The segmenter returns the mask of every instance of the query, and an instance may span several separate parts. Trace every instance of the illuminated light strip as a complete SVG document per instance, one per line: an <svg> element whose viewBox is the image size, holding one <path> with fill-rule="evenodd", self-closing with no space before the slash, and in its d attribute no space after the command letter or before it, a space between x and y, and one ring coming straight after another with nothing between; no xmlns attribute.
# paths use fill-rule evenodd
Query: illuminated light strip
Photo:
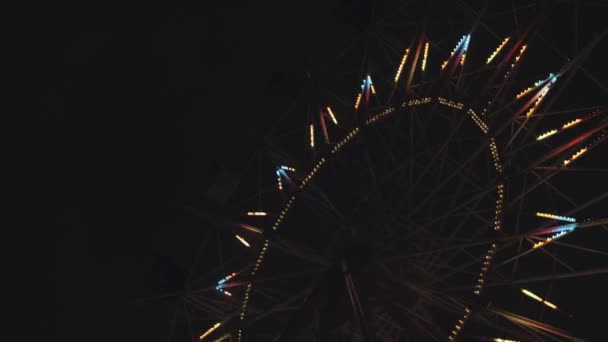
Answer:
<svg viewBox="0 0 608 342"><path fill-rule="evenodd" d="M563 124L561 128L551 130L537 137L537 140L541 140L570 128L582 122L592 118L598 115L601 112L598 110L596 110L587 115L575 119Z"/></svg>
<svg viewBox="0 0 608 342"><path fill-rule="evenodd" d="M245 224L240 224L241 227L250 231L260 234L264 233L263 232L261 229Z"/></svg>
<svg viewBox="0 0 608 342"><path fill-rule="evenodd" d="M488 271L492 258L496 251L496 245L497 244L493 243L486 253L483 260L483 264L476 284L474 290L474 294L479 295L480 295L481 292L483 288L484 279Z"/></svg>
<svg viewBox="0 0 608 342"><path fill-rule="evenodd" d="M495 210L494 223L494 229L498 232L501 228L501 223L502 209L504 197L504 185L500 183L497 187L497 197Z"/></svg>
<svg viewBox="0 0 608 342"><path fill-rule="evenodd" d="M359 132L359 128L358 127L354 129L341 140L332 148L332 154L334 154L337 152L350 140ZM323 157L322 160L324 160Z"/></svg>
<svg viewBox="0 0 608 342"><path fill-rule="evenodd" d="M325 158L321 158L309 173L303 180L301 184L300 185L300 189L303 189L306 185L314 176L320 169L321 167L325 162ZM350 137L354 136L354 135L353 131L346 136L350 139ZM281 218L283 217L278 217Z"/></svg>
<svg viewBox="0 0 608 342"><path fill-rule="evenodd" d="M281 177L280 172L281 171L277 170L276 171L278 186L279 190L282 191L283 191L283 187Z"/></svg>
<svg viewBox="0 0 608 342"><path fill-rule="evenodd" d="M443 97L438 97L438 100L440 104L454 108L458 109L462 109L464 106L464 104L459 102L453 101L447 99L441 98Z"/></svg>
<svg viewBox="0 0 608 342"><path fill-rule="evenodd" d="M538 243L533 244L532 249L536 249L554 241L573 231L576 227L577 225L578 224L575 223L567 225L563 226L560 226L561 230L549 237L542 241L536 242Z"/></svg>
<svg viewBox="0 0 608 342"><path fill-rule="evenodd" d="M254 276L259 269L260 266L267 249L269 245L269 240L265 240L264 246L262 248L259 255L255 265L252 271L251 276Z"/></svg>
<svg viewBox="0 0 608 342"><path fill-rule="evenodd" d="M241 242L241 243L247 247L250 247L250 244L243 238L237 234L237 235L234 236Z"/></svg>
<svg viewBox="0 0 608 342"><path fill-rule="evenodd" d="M441 70L444 70L447 65L449 61L461 47L462 46L463 57L465 55L468 48L468 45L470 41L470 35L463 35L456 46L452 51L449 57L443 62L441 66ZM465 58L461 57L459 62L462 64L464 63L464 59Z"/></svg>
<svg viewBox="0 0 608 342"><path fill-rule="evenodd" d="M494 342L520 342L517 340L513 340L509 339L497 338L497 337L492 340Z"/></svg>
<svg viewBox="0 0 608 342"><path fill-rule="evenodd" d="M432 97L427 97L425 98L413 99L403 103L402 106L402 107L409 106L415 106L425 104L432 102Z"/></svg>
<svg viewBox="0 0 608 342"><path fill-rule="evenodd" d="M532 87L528 87L516 95L516 99L518 99L524 96L536 88Z"/></svg>
<svg viewBox="0 0 608 342"><path fill-rule="evenodd" d="M355 104L355 111L357 111L358 110L362 95L363 94L359 93L356 99Z"/></svg>
<svg viewBox="0 0 608 342"><path fill-rule="evenodd" d="M310 147L313 148L315 147L314 130L314 124L310 124Z"/></svg>
<svg viewBox="0 0 608 342"><path fill-rule="evenodd" d="M495 167L498 172L502 172L502 165L499 158L497 147L496 143L494 138L490 138L490 151L493 158Z"/></svg>
<svg viewBox="0 0 608 342"><path fill-rule="evenodd" d="M426 42L425 45L423 59L422 63L421 68L422 71L426 71L425 70L427 59L429 46L429 42Z"/></svg>
<svg viewBox="0 0 608 342"><path fill-rule="evenodd" d="M464 314L462 319L458 320L453 329L450 336L448 336L448 340L450 341L454 341L457 336L460 332L471 313L471 311L469 308L465 308L465 314Z"/></svg>
<svg viewBox="0 0 608 342"><path fill-rule="evenodd" d="M247 212L247 216L267 216L267 213L265 212Z"/></svg>
<svg viewBox="0 0 608 342"><path fill-rule="evenodd" d="M410 48L406 49L404 55L398 68L397 72L395 76L394 81L396 84L398 81L403 67L406 62L409 53L409 49Z"/></svg>
<svg viewBox="0 0 608 342"><path fill-rule="evenodd" d="M221 291L224 292L222 293L226 295L230 297L233 295L231 293L225 290Z"/></svg>
<svg viewBox="0 0 608 342"><path fill-rule="evenodd" d="M466 55L467 54L463 54L461 57L460 61L460 65L463 66L465 61Z"/></svg>
<svg viewBox="0 0 608 342"><path fill-rule="evenodd" d="M221 323L219 322L217 323L216 323L206 331L202 334L200 336L200 341L201 341L209 335L214 331L221 326Z"/></svg>
<svg viewBox="0 0 608 342"><path fill-rule="evenodd" d="M507 79L523 55L527 48L527 45L523 45L520 49L517 56L515 58L509 70L505 73L504 78Z"/></svg>
<svg viewBox="0 0 608 342"><path fill-rule="evenodd" d="M573 126L578 124L579 123L583 121L583 119L579 118L576 119L571 121L567 123L562 126L562 129L566 129Z"/></svg>
<svg viewBox="0 0 608 342"><path fill-rule="evenodd" d="M572 217L568 217L550 214L549 213L537 212L536 215L537 217L541 217L553 219L562 221L571 222L576 222L576 219Z"/></svg>
<svg viewBox="0 0 608 342"><path fill-rule="evenodd" d="M295 168L286 166L281 166L280 168L287 171L295 172L296 170Z"/></svg>
<svg viewBox="0 0 608 342"><path fill-rule="evenodd" d="M371 117L365 121L365 125L369 125L375 122L381 118L386 116L394 111L394 107L391 107Z"/></svg>
<svg viewBox="0 0 608 342"><path fill-rule="evenodd" d="M371 92L374 96L376 93L376 92L375 88L373 84L371 84Z"/></svg>
<svg viewBox="0 0 608 342"><path fill-rule="evenodd" d="M332 120L332 121L336 126L338 123L334 114L331 108L328 105L327 110Z"/></svg>
<svg viewBox="0 0 608 342"><path fill-rule="evenodd" d="M526 50L527 48L527 44L521 47L519 52L515 59L515 62L518 62L521 58L523 54ZM513 63L512 66L513 67L515 63Z"/></svg>
<svg viewBox="0 0 608 342"><path fill-rule="evenodd" d="M554 130L551 130L538 136L537 136L536 140L539 141L551 136L558 133L558 130L556 129L552 129Z"/></svg>
<svg viewBox="0 0 608 342"><path fill-rule="evenodd" d="M555 310L557 309L557 306L554 304L543 299L530 291L526 289L521 289L522 293L523 293L529 297L549 307Z"/></svg>
<svg viewBox="0 0 608 342"><path fill-rule="evenodd" d="M220 285L224 283L232 278L238 274L235 271L227 276L221 279L216 283L219 285Z"/></svg>
<svg viewBox="0 0 608 342"><path fill-rule="evenodd" d="M472 109L469 109L468 111L471 116L473 120L483 132L487 134L489 130L488 126L483 121Z"/></svg>
<svg viewBox="0 0 608 342"><path fill-rule="evenodd" d="M526 118L528 118L533 114L534 114L536 110L548 92L550 87L547 84L539 93L534 103L529 109L526 113Z"/></svg>
<svg viewBox="0 0 608 342"><path fill-rule="evenodd" d="M494 51L489 57L487 60L486 64L489 64L498 54L507 43L510 39L510 37L506 37L502 42Z"/></svg>
<svg viewBox="0 0 608 342"><path fill-rule="evenodd" d="M578 158L588 150L588 148L586 147L584 147L577 152L572 155L572 157L563 161L564 166L568 165L569 164L573 161Z"/></svg>

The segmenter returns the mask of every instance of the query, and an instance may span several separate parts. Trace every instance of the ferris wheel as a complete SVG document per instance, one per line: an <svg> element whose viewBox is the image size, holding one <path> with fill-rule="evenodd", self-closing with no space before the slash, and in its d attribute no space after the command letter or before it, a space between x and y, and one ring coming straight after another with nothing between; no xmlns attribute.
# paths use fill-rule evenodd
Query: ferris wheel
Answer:
<svg viewBox="0 0 608 342"><path fill-rule="evenodd" d="M537 8L519 9L530 15L508 28L496 27L487 11L463 7L472 19L457 32L419 20L404 32L401 26L374 34L376 44L342 56L319 77L312 75L306 93L271 129L264 145L244 170L241 185L229 206L234 215L219 222L224 243L241 248L218 267L197 279L196 295L190 298L188 313L200 317L190 323L201 341L586 341L578 322L581 306L572 283L603 281L608 271L608 223L606 170L595 155L606 155L608 118L604 87L584 65L608 34L606 28L585 38L573 54L560 59L543 37L542 28L551 18ZM572 99L583 87L587 97ZM393 13L384 23L394 22L399 16Z"/></svg>

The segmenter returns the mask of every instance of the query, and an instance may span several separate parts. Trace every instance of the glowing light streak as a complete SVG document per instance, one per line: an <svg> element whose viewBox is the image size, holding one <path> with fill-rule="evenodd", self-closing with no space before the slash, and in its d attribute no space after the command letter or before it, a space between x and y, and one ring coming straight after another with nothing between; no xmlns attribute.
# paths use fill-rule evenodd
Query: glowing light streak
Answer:
<svg viewBox="0 0 608 342"><path fill-rule="evenodd" d="M374 86L372 83L371 88L371 92L374 96L376 93L376 91Z"/></svg>
<svg viewBox="0 0 608 342"><path fill-rule="evenodd" d="M516 95L516 99L518 99L524 96L536 88L532 87L528 87Z"/></svg>
<svg viewBox="0 0 608 342"><path fill-rule="evenodd" d="M471 109L469 109L468 112L472 118L473 120L483 132L487 134L489 132L489 128L488 127L482 119Z"/></svg>
<svg viewBox="0 0 608 342"><path fill-rule="evenodd" d="M224 290L221 292L226 295L231 297L233 295L229 292Z"/></svg>
<svg viewBox="0 0 608 342"><path fill-rule="evenodd" d="M458 102L439 97L438 100L440 104L454 108L459 109L463 109L464 105L463 103Z"/></svg>
<svg viewBox="0 0 608 342"><path fill-rule="evenodd" d="M314 128L314 124L310 124L310 147L313 148L315 147Z"/></svg>
<svg viewBox="0 0 608 342"><path fill-rule="evenodd" d="M426 64L428 55L429 43L430 42L426 42L425 45L424 51L422 64L421 66L421 70L424 71L425 71Z"/></svg>
<svg viewBox="0 0 608 342"><path fill-rule="evenodd" d="M514 340L499 338L494 338L493 341L496 342L519 342L518 340Z"/></svg>
<svg viewBox="0 0 608 342"><path fill-rule="evenodd" d="M562 221L571 222L576 222L576 219L572 217L568 217L550 214L549 213L537 212L536 215L538 217L548 218Z"/></svg>
<svg viewBox="0 0 608 342"><path fill-rule="evenodd" d="M200 341L201 341L209 335L214 331L221 326L221 323L219 322L217 323L216 323L206 331L202 334L200 336Z"/></svg>
<svg viewBox="0 0 608 342"><path fill-rule="evenodd" d="M238 235L235 235L235 236L241 243L247 247L250 247L250 245L245 239Z"/></svg>
<svg viewBox="0 0 608 342"><path fill-rule="evenodd" d="M462 319L458 320L458 321L455 325L453 330L451 331L451 335L447 337L449 341L454 341L457 336L460 332L471 313L471 311L469 308L465 308L465 312Z"/></svg>
<svg viewBox="0 0 608 342"><path fill-rule="evenodd" d="M267 213L265 212L247 212L247 216L267 216Z"/></svg>
<svg viewBox="0 0 608 342"><path fill-rule="evenodd" d="M251 231L255 233L262 234L263 232L262 230L256 227L250 225L244 224L240 224L241 227L247 230Z"/></svg>
<svg viewBox="0 0 608 342"><path fill-rule="evenodd" d="M572 224L561 226L559 231L542 241L540 241L536 243L531 248L536 249L554 241L571 232L577 227L576 223Z"/></svg>
<svg viewBox="0 0 608 342"><path fill-rule="evenodd" d="M484 279L488 271L492 258L496 251L496 245L495 243L491 245L491 246L486 253L483 262L480 274L479 274L477 282L474 289L474 294L479 295L481 292L483 287L484 281Z"/></svg>
<svg viewBox="0 0 608 342"><path fill-rule="evenodd" d="M557 309L557 306L554 304L543 299L530 291L526 289L521 289L522 293L523 293L527 296L551 308L555 310Z"/></svg>
<svg viewBox="0 0 608 342"><path fill-rule="evenodd" d="M295 168L286 166L280 166L281 169L286 171L295 172L296 170Z"/></svg>
<svg viewBox="0 0 608 342"><path fill-rule="evenodd" d="M332 121L336 126L338 123L338 121L337 121L335 116L331 108L328 105L327 110L328 114L329 112L330 117L332 120Z"/></svg>
<svg viewBox="0 0 608 342"><path fill-rule="evenodd" d="M403 57L399 66L396 74L394 80L395 83L397 83L401 74L403 67L405 64L409 53L409 49L410 48L406 49Z"/></svg>
<svg viewBox="0 0 608 342"><path fill-rule="evenodd" d="M527 45L523 45L520 49L519 53L518 54L515 59L515 62L518 62L520 60L527 48ZM514 64L511 65L514 66Z"/></svg>
<svg viewBox="0 0 608 342"><path fill-rule="evenodd" d="M282 191L283 191L283 187L281 178L281 174L279 170L276 170L277 179L278 185L279 190Z"/></svg>
<svg viewBox="0 0 608 342"><path fill-rule="evenodd" d="M495 209L494 222L494 229L497 231L501 229L501 222L502 210L504 198L504 185L500 183L497 187L497 196Z"/></svg>
<svg viewBox="0 0 608 342"><path fill-rule="evenodd" d="M526 118L529 118L537 109L544 98L548 92L551 86L547 85L545 86L544 86L542 90L537 94L536 99L534 103L529 109L526 113Z"/></svg>
<svg viewBox="0 0 608 342"><path fill-rule="evenodd" d="M578 124L579 123L583 121L581 118L577 118L577 119L571 121L567 123L562 126L562 129L566 129Z"/></svg>
<svg viewBox="0 0 608 342"><path fill-rule="evenodd" d="M563 161L564 166L565 166L569 164L578 158L588 150L588 148L586 147L584 147L572 155L572 157Z"/></svg>
<svg viewBox="0 0 608 342"><path fill-rule="evenodd" d="M510 37L506 37L501 43L488 58L486 62L486 64L488 64L499 54L502 49L507 43L510 39Z"/></svg>
<svg viewBox="0 0 608 342"><path fill-rule="evenodd" d="M490 151L493 158L494 163L495 167L498 172L502 172L502 165L499 158L497 147L496 143L494 138L490 138Z"/></svg>
<svg viewBox="0 0 608 342"><path fill-rule="evenodd" d="M415 106L429 103L432 101L432 97L424 97L426 98L413 99L403 103L402 107L409 106Z"/></svg>
<svg viewBox="0 0 608 342"><path fill-rule="evenodd" d="M460 61L460 65L463 66L465 61L466 55L467 54L463 54L461 57Z"/></svg>
<svg viewBox="0 0 608 342"><path fill-rule="evenodd" d="M551 130L538 136L536 139L538 141L542 140L553 135L558 133L558 130L556 129L552 129L554 130Z"/></svg>
<svg viewBox="0 0 608 342"><path fill-rule="evenodd" d="M355 104L355 110L357 111L359 107L362 95L363 94L359 93L356 99Z"/></svg>

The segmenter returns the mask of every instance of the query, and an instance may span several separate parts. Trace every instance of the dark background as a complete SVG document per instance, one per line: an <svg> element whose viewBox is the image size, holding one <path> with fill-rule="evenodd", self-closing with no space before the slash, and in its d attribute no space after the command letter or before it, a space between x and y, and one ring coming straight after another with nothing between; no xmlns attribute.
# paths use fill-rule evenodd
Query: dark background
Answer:
<svg viewBox="0 0 608 342"><path fill-rule="evenodd" d="M183 215L183 204L203 200L209 187L250 154L258 132L263 132L298 92L306 73L327 55L337 55L347 40L353 38L365 24L370 5L366 3L255 2L247 5L206 3L198 7L166 7L150 4L139 7L120 7L54 4L31 9L23 29L28 35L26 61L37 108L34 116L41 125L34 125L31 158L35 163L31 172L33 189L30 208L42 219L36 223L37 238L28 243L30 249L41 252L32 254L34 267L27 271L38 285L28 296L38 309L33 325L55 333L58 340L100 340L163 341L170 318L162 309L134 310L128 301L153 293L169 292L179 287L185 269L179 265L192 258L203 233Z"/></svg>

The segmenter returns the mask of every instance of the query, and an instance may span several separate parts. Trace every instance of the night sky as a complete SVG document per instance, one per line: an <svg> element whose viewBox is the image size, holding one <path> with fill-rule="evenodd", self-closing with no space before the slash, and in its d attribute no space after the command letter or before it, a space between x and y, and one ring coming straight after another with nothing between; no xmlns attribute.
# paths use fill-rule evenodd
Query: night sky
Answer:
<svg viewBox="0 0 608 342"><path fill-rule="evenodd" d="M134 299L179 290L203 237L202 223L183 209L188 206L220 208L221 198L206 195L213 184L231 184L236 170L260 142L260 137L301 90L307 72L315 72L319 63L340 53L350 40L358 37L370 11L370 4L329 2L325 4L281 2L238 4L227 3L189 7L164 7L151 4L139 7L69 6L50 4L31 11L26 30L33 38L26 43L35 102L40 106L33 115L38 123L31 132L36 138L25 143L34 146L31 205L40 221L35 223L37 237L29 247L42 253L31 256L36 269L33 280L52 285L34 290L30 298L44 308L35 319L35 325L52 332L62 341L165 341L171 315L164 304L143 306L133 304ZM605 69L597 78L606 85ZM596 7L605 13L607 7Z"/></svg>

